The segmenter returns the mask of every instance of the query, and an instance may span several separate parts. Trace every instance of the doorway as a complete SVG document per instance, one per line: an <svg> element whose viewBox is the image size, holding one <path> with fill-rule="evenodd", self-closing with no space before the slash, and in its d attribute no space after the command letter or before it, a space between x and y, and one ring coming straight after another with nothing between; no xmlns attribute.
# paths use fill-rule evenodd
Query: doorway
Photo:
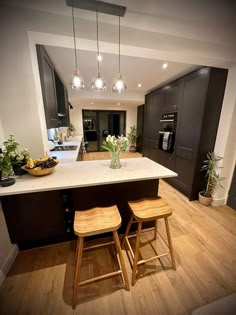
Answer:
<svg viewBox="0 0 236 315"><path fill-rule="evenodd" d="M126 131L126 124L125 126L126 118L126 111L117 111L95 110L82 110L83 124L84 141L88 143L87 151L91 152L95 152L104 151L103 147L102 149L103 142L109 134L114 136L125 135Z"/></svg>

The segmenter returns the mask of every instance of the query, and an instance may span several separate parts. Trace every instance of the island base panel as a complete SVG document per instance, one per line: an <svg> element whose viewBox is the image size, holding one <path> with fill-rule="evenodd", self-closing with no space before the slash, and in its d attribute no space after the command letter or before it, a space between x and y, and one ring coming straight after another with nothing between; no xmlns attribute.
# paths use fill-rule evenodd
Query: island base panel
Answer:
<svg viewBox="0 0 236 315"><path fill-rule="evenodd" d="M116 204L120 212L122 219L122 225L118 232L123 233L130 217L130 210L127 202L144 198L152 198L157 196L159 179L153 180L148 180L114 184L85 187L71 189L42 192L5 196L1 198L2 205L10 237L12 243L17 243L20 249L30 248L47 245L59 242L75 239L73 229L74 211L79 210L86 210L95 207L105 207ZM153 223L148 223L145 227L153 226ZM134 223L133 230L137 227Z"/></svg>

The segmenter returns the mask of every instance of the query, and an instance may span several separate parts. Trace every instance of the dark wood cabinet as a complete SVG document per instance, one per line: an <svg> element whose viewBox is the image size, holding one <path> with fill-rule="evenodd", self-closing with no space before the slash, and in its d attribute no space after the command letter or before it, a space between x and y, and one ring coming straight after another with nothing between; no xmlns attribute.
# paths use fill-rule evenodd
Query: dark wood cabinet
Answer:
<svg viewBox="0 0 236 315"><path fill-rule="evenodd" d="M68 92L64 84L59 76L55 70L54 72L56 88L56 92L58 109L58 120L59 126L64 127L68 127L70 122L69 115L68 95Z"/></svg>
<svg viewBox="0 0 236 315"><path fill-rule="evenodd" d="M42 45L36 45L40 76L41 84L44 106L45 114L47 129L54 128L61 126L65 127L69 125L70 120L69 119L68 92L63 82L57 72L45 49Z"/></svg>
<svg viewBox="0 0 236 315"><path fill-rule="evenodd" d="M200 171L202 161L204 160L207 152L214 149L215 142L221 110L228 71L224 69L203 67L161 88L146 95L145 101L144 122L144 128L145 132L144 137L143 155L148 157L168 168L178 173L178 177L167 181L184 193L192 200L197 199L198 192L203 188L204 176ZM159 121L161 113L177 112L177 122L175 138L175 145L173 154L158 150L158 146L154 144L156 140L158 144L158 134L160 126ZM158 104L154 111L153 104Z"/></svg>
<svg viewBox="0 0 236 315"><path fill-rule="evenodd" d="M165 100L163 103L162 112L165 113L172 112L176 112L181 105L182 101L183 94L183 90L184 84L183 79L181 80L182 79L179 80L174 82L168 85L167 86L167 87L163 89L165 93Z"/></svg>
<svg viewBox="0 0 236 315"><path fill-rule="evenodd" d="M44 47L40 45L36 45L38 59L40 76L44 106L47 128L57 128L59 124L58 123L58 112L57 101L56 88L54 72L54 67Z"/></svg>
<svg viewBox="0 0 236 315"><path fill-rule="evenodd" d="M144 110L144 105L141 105L137 107L137 135L136 148L137 152L142 153L142 149L143 135L143 128Z"/></svg>

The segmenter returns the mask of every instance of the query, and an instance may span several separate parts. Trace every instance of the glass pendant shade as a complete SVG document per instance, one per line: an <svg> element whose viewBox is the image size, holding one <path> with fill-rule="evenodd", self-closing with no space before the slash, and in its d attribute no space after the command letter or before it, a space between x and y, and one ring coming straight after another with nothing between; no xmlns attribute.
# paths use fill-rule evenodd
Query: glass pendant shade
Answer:
<svg viewBox="0 0 236 315"><path fill-rule="evenodd" d="M84 89L85 87L84 81L82 77L82 75L81 77L78 70L75 70L75 72L71 82L71 88L74 89L81 90L79 89Z"/></svg>
<svg viewBox="0 0 236 315"><path fill-rule="evenodd" d="M106 85L105 81L100 75L100 73L98 73L98 75L93 81L91 85L91 88L97 91L105 91L106 89Z"/></svg>
<svg viewBox="0 0 236 315"><path fill-rule="evenodd" d="M119 92L117 93L125 92L127 90L127 86L126 82L122 76L121 73L115 80L112 87L113 92Z"/></svg>

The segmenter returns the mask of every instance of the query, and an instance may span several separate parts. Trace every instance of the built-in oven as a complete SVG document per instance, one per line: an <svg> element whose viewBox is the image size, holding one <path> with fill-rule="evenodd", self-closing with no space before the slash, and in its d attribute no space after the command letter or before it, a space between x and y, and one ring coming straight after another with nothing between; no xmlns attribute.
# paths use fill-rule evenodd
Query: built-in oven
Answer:
<svg viewBox="0 0 236 315"><path fill-rule="evenodd" d="M162 114L160 121L159 140L159 149L168 152L173 153L174 149L175 141L175 137L177 121L177 112L173 112L171 113L166 113Z"/></svg>

